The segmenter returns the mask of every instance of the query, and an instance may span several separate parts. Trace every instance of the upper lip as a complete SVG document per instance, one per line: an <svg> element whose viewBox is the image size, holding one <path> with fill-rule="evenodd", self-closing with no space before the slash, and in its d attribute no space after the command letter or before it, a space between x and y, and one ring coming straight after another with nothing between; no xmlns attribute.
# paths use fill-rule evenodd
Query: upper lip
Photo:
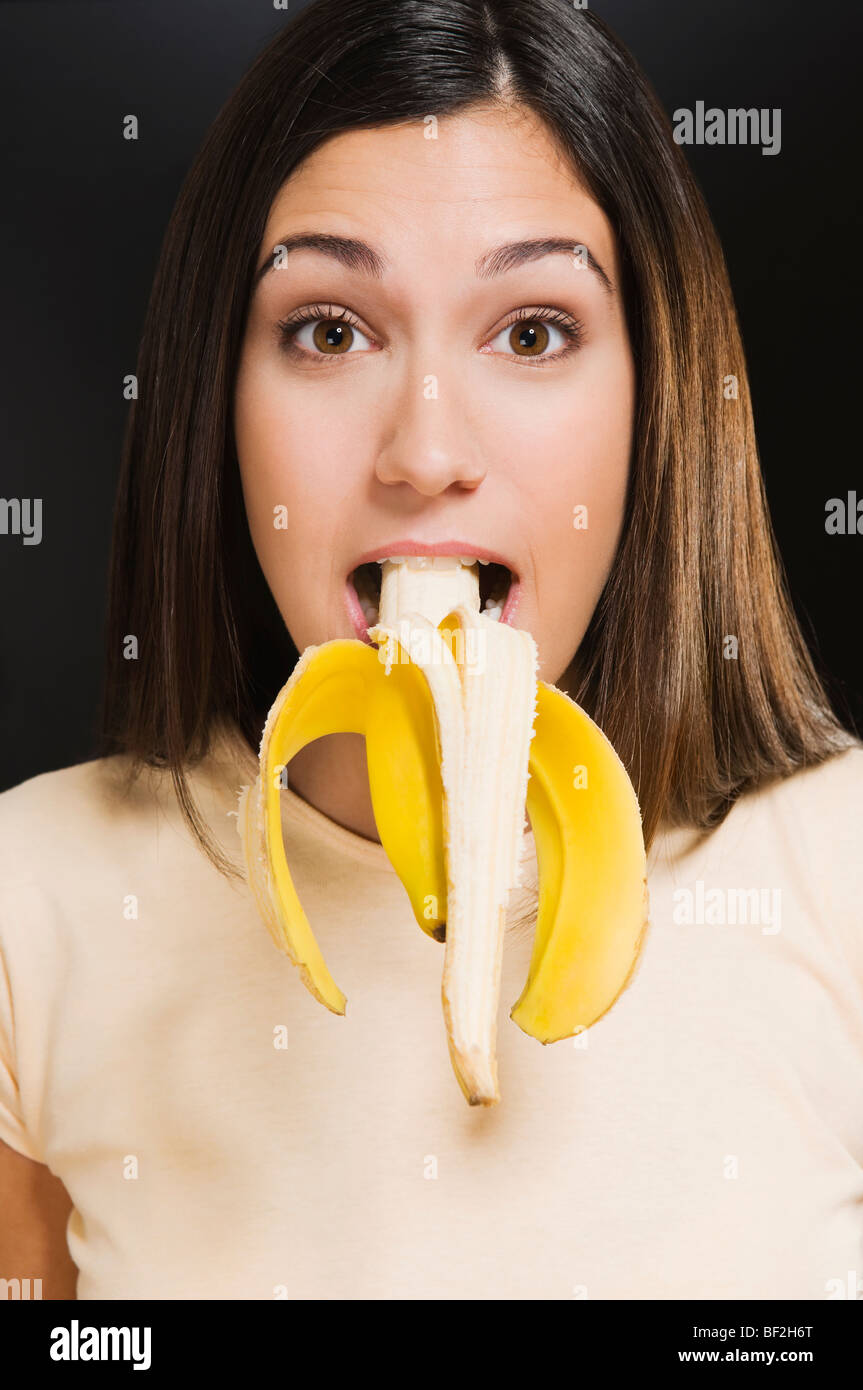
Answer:
<svg viewBox="0 0 863 1390"><path fill-rule="evenodd" d="M466 539L450 539L433 542L417 541L409 539L385 541L370 549L354 560L349 570L349 576L361 564L377 561L384 557L417 555L450 556L468 556L502 565L509 570L514 580L518 577L516 567L510 559L495 551Z"/></svg>

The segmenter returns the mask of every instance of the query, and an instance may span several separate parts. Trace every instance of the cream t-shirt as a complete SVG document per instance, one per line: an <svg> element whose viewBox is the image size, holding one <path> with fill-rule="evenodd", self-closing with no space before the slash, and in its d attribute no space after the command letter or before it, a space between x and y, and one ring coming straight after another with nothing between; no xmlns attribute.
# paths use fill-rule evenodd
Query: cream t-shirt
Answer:
<svg viewBox="0 0 863 1390"><path fill-rule="evenodd" d="M637 973L611 1010L582 1036L543 1047L508 1019L528 972L532 931L517 894L505 940L498 1039L500 1105L469 1108L450 1067L439 993L444 947L421 932L382 847L340 827L287 790L283 815L289 864L331 973L349 1000L344 1018L316 1003L269 936L244 885L231 886L199 851L181 819L167 775L151 775L124 805L109 790L116 759L97 760L35 777L0 795L0 1139L51 1168L74 1202L67 1232L81 1299L809 1299L860 1297L863 1285L863 747L741 800L713 834L677 829L663 832L649 854L650 925ZM239 865L236 792L255 772L222 745L192 776L193 787L220 841Z"/></svg>

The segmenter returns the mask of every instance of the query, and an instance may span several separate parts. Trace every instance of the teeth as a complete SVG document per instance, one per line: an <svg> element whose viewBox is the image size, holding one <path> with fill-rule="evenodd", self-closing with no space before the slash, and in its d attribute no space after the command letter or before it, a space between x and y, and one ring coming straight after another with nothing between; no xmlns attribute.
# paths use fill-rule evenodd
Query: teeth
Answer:
<svg viewBox="0 0 863 1390"><path fill-rule="evenodd" d="M388 561L393 564L407 564L410 568L425 569L429 568L446 569L453 567L458 563L467 567L471 567L478 563L484 566L488 565L490 561L472 556L420 556L386 556L378 557L375 562L381 566Z"/></svg>
<svg viewBox="0 0 863 1390"><path fill-rule="evenodd" d="M467 571L475 575L474 582L478 584L478 566L491 563L470 555L448 556L418 555L414 556L395 555L379 557L376 562L381 568L383 576L387 573L387 567L397 568L404 576L404 584L412 583L407 576L425 574L431 571L445 573L452 577L453 584L459 584L458 576ZM384 612L380 602L376 603L374 597L361 595L360 600L364 615L370 626L380 622L386 627L393 615ZM495 621L500 621L507 597L498 590L497 594L487 599L480 609L483 615ZM446 602L456 602L456 589L448 596ZM402 596L410 591L402 589Z"/></svg>

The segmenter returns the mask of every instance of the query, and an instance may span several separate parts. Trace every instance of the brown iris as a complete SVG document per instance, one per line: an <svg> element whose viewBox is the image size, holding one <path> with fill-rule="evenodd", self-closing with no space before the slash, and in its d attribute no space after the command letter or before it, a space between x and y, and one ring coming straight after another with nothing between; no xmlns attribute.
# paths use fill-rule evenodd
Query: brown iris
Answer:
<svg viewBox="0 0 863 1390"><path fill-rule="evenodd" d="M521 320L513 325L510 332L510 344L516 351L518 355L529 356L542 354L548 345L549 339L548 328L539 320Z"/></svg>
<svg viewBox="0 0 863 1390"><path fill-rule="evenodd" d="M313 341L317 349L328 355L339 355L345 352L353 343L353 329L349 324L332 319L322 319L317 322L313 330Z"/></svg>

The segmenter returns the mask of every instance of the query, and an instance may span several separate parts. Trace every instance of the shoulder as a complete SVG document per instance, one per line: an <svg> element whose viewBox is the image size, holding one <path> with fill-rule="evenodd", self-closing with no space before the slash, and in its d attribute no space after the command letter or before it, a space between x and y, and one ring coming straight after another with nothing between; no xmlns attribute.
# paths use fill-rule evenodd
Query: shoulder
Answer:
<svg viewBox="0 0 863 1390"><path fill-rule="evenodd" d="M35 775L5 790L0 793L0 822L5 833L14 832L15 824L24 818L43 817L59 814L72 803L80 806L82 794L90 798L96 793L105 774L118 764L118 759L106 758L88 761Z"/></svg>
<svg viewBox="0 0 863 1390"><path fill-rule="evenodd" d="M859 923L861 916L860 902L863 897L863 746L858 745L837 754L815 767L802 769L779 785L772 794L776 816L780 817L786 838L807 851L805 869L824 890L825 899L845 916L852 914Z"/></svg>
<svg viewBox="0 0 863 1390"><path fill-rule="evenodd" d="M68 859L79 863L98 846L122 833L123 824L133 820L140 826L141 818L153 814L153 788L141 785L129 795L124 790L122 758L102 758L35 775L0 794L0 878L6 885L36 872L40 881L51 877Z"/></svg>
<svg viewBox="0 0 863 1390"><path fill-rule="evenodd" d="M738 856L744 856L761 874L759 881L781 884L790 904L813 922L818 922L823 933L840 943L858 981L863 982L863 745L854 745L811 767L801 769L742 798L727 819L728 834Z"/></svg>
<svg viewBox="0 0 863 1390"><path fill-rule="evenodd" d="M835 754L817 765L800 769L792 776L779 783L793 789L799 794L805 794L811 797L840 797L843 803L850 803L860 807L863 803L863 743L856 743L848 748Z"/></svg>
<svg viewBox="0 0 863 1390"><path fill-rule="evenodd" d="M714 834L741 846L749 842L764 854L772 847L791 863L797 855L799 869L810 871L813 867L841 860L854 845L863 848L863 744L854 744L817 764L800 768L786 777L778 778L742 795Z"/></svg>
<svg viewBox="0 0 863 1390"><path fill-rule="evenodd" d="M663 862L680 878L721 876L727 880L776 886L825 923L832 922L857 942L863 969L863 911L863 744L856 743L819 762L742 794L719 824L710 830L689 825L670 828L658 839L653 862Z"/></svg>
<svg viewBox="0 0 863 1390"><path fill-rule="evenodd" d="M196 844L184 823L170 771L145 766L133 780L129 776L130 759L119 755L84 762L31 777L0 794L0 917L67 920L84 912L101 886L144 873L166 879L173 871L185 872L197 855ZM213 795L204 772L193 768L186 773L189 789L207 822L217 819L212 804ZM231 827L220 808L219 821Z"/></svg>
<svg viewBox="0 0 863 1390"><path fill-rule="evenodd" d="M740 842L742 829L757 826L760 831L769 834L771 829L791 842L819 843L828 854L831 847L852 842L863 846L863 743L855 743L817 764L800 768L788 776L776 778L742 794L733 804L719 824L711 830L685 824L663 822L661 833L686 854L710 842Z"/></svg>
<svg viewBox="0 0 863 1390"><path fill-rule="evenodd" d="M122 754L83 762L31 777L0 794L0 892L8 893L13 887L38 886L43 893L73 891L87 876L130 865L165 874L171 866L195 864L202 853L184 820L170 769L144 766L133 780L129 774L131 760ZM235 852L236 829L228 814L235 813L240 786L249 776L248 758L244 763L236 744L217 736L206 758L184 769L187 788L203 821L229 857Z"/></svg>
<svg viewBox="0 0 863 1390"><path fill-rule="evenodd" d="M764 815L775 818L797 828L800 838L811 844L818 844L827 853L850 844L863 845L863 744L856 744L813 766L799 769L792 775L769 784L742 800Z"/></svg>

